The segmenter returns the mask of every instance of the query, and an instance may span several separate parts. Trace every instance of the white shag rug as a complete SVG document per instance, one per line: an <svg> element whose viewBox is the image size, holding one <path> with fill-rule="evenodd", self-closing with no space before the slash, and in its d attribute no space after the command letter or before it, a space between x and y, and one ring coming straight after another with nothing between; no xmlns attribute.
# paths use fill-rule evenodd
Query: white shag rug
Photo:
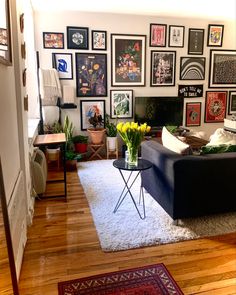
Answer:
<svg viewBox="0 0 236 295"><path fill-rule="evenodd" d="M173 225L173 221L157 202L147 193L144 194L146 210L146 219L141 220L129 194L119 208L117 212L113 213L114 209L124 185L123 179L122 179L118 169L113 167L113 160L96 160L98 161L79 162L78 167L78 174L85 193L88 200L102 249L104 251L115 251L124 250L146 246L170 243L186 240L194 239L202 237L218 235L236 231L236 213L231 213L211 216L191 219L185 219L180 221L178 226ZM140 181L136 181L133 187L132 191L138 201L139 195ZM142 210L142 206L139 206L140 210Z"/></svg>

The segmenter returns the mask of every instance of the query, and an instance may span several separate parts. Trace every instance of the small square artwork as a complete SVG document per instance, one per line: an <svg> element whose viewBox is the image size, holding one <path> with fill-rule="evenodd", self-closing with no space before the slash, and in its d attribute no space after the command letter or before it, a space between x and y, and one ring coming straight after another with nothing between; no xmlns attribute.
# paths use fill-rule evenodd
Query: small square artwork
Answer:
<svg viewBox="0 0 236 295"><path fill-rule="evenodd" d="M67 48L70 49L86 49L86 51L89 47L88 42L88 37L89 29L86 27L67 27Z"/></svg>

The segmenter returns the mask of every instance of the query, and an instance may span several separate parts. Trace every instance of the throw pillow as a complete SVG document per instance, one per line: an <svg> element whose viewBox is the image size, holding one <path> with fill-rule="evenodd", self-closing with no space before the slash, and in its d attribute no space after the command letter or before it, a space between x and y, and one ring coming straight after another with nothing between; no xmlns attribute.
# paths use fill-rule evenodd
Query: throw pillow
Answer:
<svg viewBox="0 0 236 295"><path fill-rule="evenodd" d="M210 154L221 153L232 152L236 152L236 145L232 145L222 144L220 145L215 145L207 146L207 145L202 147L201 150L200 154Z"/></svg>
<svg viewBox="0 0 236 295"><path fill-rule="evenodd" d="M163 146L176 153L184 155L189 154L190 154L190 150L191 150L189 145L183 142L176 137L168 131L166 127L164 126L162 130L162 142Z"/></svg>
<svg viewBox="0 0 236 295"><path fill-rule="evenodd" d="M236 134L233 133L225 130L222 128L218 128L210 138L210 142L206 145L209 146L214 145L227 144L236 145Z"/></svg>

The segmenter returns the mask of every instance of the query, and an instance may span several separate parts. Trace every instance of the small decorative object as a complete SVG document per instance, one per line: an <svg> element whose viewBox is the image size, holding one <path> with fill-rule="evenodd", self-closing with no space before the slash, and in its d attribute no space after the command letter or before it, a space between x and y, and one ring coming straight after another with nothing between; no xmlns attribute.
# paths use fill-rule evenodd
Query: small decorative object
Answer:
<svg viewBox="0 0 236 295"><path fill-rule="evenodd" d="M169 41L168 43L169 47L184 47L184 36L185 28L184 26L180 26L170 25L169 28Z"/></svg>
<svg viewBox="0 0 236 295"><path fill-rule="evenodd" d="M121 122L117 124L117 130L122 139L125 143L127 147L127 161L128 165L135 166L137 166L138 162L138 150L146 132L150 132L151 127L146 124L146 123L139 125L138 124L138 123L131 122L127 122L125 123Z"/></svg>
<svg viewBox="0 0 236 295"><path fill-rule="evenodd" d="M228 114L230 115L234 115L232 116L232 120L233 120L233 116L235 117L236 111L236 91L230 91L229 94L229 99Z"/></svg>
<svg viewBox="0 0 236 295"><path fill-rule="evenodd" d="M181 57L180 60L180 80L204 80L205 78L205 62L206 58L204 57Z"/></svg>
<svg viewBox="0 0 236 295"><path fill-rule="evenodd" d="M72 58L72 54L70 53L52 53L52 63L54 68L58 71L59 77L60 80L73 79L73 69Z"/></svg>
<svg viewBox="0 0 236 295"><path fill-rule="evenodd" d="M150 24L150 47L165 47L166 45L166 37L167 25L165 24L152 24L154 23Z"/></svg>
<svg viewBox="0 0 236 295"><path fill-rule="evenodd" d="M150 86L174 86L175 84L175 77L176 55L176 51L151 51L151 77Z"/></svg>
<svg viewBox="0 0 236 295"><path fill-rule="evenodd" d="M50 48L57 49L64 49L64 33L48 32L43 32L43 45L45 49L52 49Z"/></svg>
<svg viewBox="0 0 236 295"><path fill-rule="evenodd" d="M205 122L208 123L224 122L225 115L226 111L227 95L227 91L216 91L218 92L212 91L206 91L205 110Z"/></svg>
<svg viewBox="0 0 236 295"><path fill-rule="evenodd" d="M110 100L111 114L111 118L132 118L133 116L133 90L111 90L110 93Z"/></svg>
<svg viewBox="0 0 236 295"><path fill-rule="evenodd" d="M107 55L99 53L94 54L92 53L89 54L85 53L76 53L76 77L77 93L77 97L91 97L107 96Z"/></svg>
<svg viewBox="0 0 236 295"><path fill-rule="evenodd" d="M145 66L146 48L146 35L129 35L115 34L111 34L111 55L112 75L111 86L145 86L145 72L146 64Z"/></svg>
<svg viewBox="0 0 236 295"><path fill-rule="evenodd" d="M201 102L192 102L190 103L186 103L186 124L185 122L186 127L195 126L200 126L201 124Z"/></svg>
<svg viewBox="0 0 236 295"><path fill-rule="evenodd" d="M106 50L107 42L106 36L107 32L106 31L92 30L92 50Z"/></svg>
<svg viewBox="0 0 236 295"><path fill-rule="evenodd" d="M235 72L236 64L236 50L225 50L217 49L215 50L210 50L210 58L209 79L209 88L236 88L236 70Z"/></svg>
<svg viewBox="0 0 236 295"><path fill-rule="evenodd" d="M24 110L27 111L28 111L28 95L24 96Z"/></svg>
<svg viewBox="0 0 236 295"><path fill-rule="evenodd" d="M23 33L24 31L24 14L23 12L20 16L20 32Z"/></svg>
<svg viewBox="0 0 236 295"><path fill-rule="evenodd" d="M26 46L25 41L22 45L21 43L21 55L22 59L26 59Z"/></svg>
<svg viewBox="0 0 236 295"><path fill-rule="evenodd" d="M204 36L204 29L198 29L190 28L189 31L188 49L188 54L202 55L203 54Z"/></svg>
<svg viewBox="0 0 236 295"><path fill-rule="evenodd" d="M26 73L27 69L26 68L23 70L22 77L22 83L25 88L26 85Z"/></svg>
<svg viewBox="0 0 236 295"><path fill-rule="evenodd" d="M222 46L223 38L224 25L210 24L209 23L208 30L208 39L207 46L212 46L216 47L216 46L220 47Z"/></svg>
<svg viewBox="0 0 236 295"><path fill-rule="evenodd" d="M89 47L88 46L88 37L89 29L86 27L67 27L67 48L70 49L86 49L86 51Z"/></svg>

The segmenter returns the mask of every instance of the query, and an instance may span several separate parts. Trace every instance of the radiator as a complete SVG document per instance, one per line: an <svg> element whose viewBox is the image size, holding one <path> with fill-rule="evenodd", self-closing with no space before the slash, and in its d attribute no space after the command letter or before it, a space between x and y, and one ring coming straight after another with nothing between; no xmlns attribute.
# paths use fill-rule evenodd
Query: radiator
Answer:
<svg viewBox="0 0 236 295"><path fill-rule="evenodd" d="M31 161L32 169L32 184L34 189L37 194L41 194L45 192L46 188L47 172L47 164L45 156L43 152L39 149L37 149L34 154L32 158L32 163Z"/></svg>

